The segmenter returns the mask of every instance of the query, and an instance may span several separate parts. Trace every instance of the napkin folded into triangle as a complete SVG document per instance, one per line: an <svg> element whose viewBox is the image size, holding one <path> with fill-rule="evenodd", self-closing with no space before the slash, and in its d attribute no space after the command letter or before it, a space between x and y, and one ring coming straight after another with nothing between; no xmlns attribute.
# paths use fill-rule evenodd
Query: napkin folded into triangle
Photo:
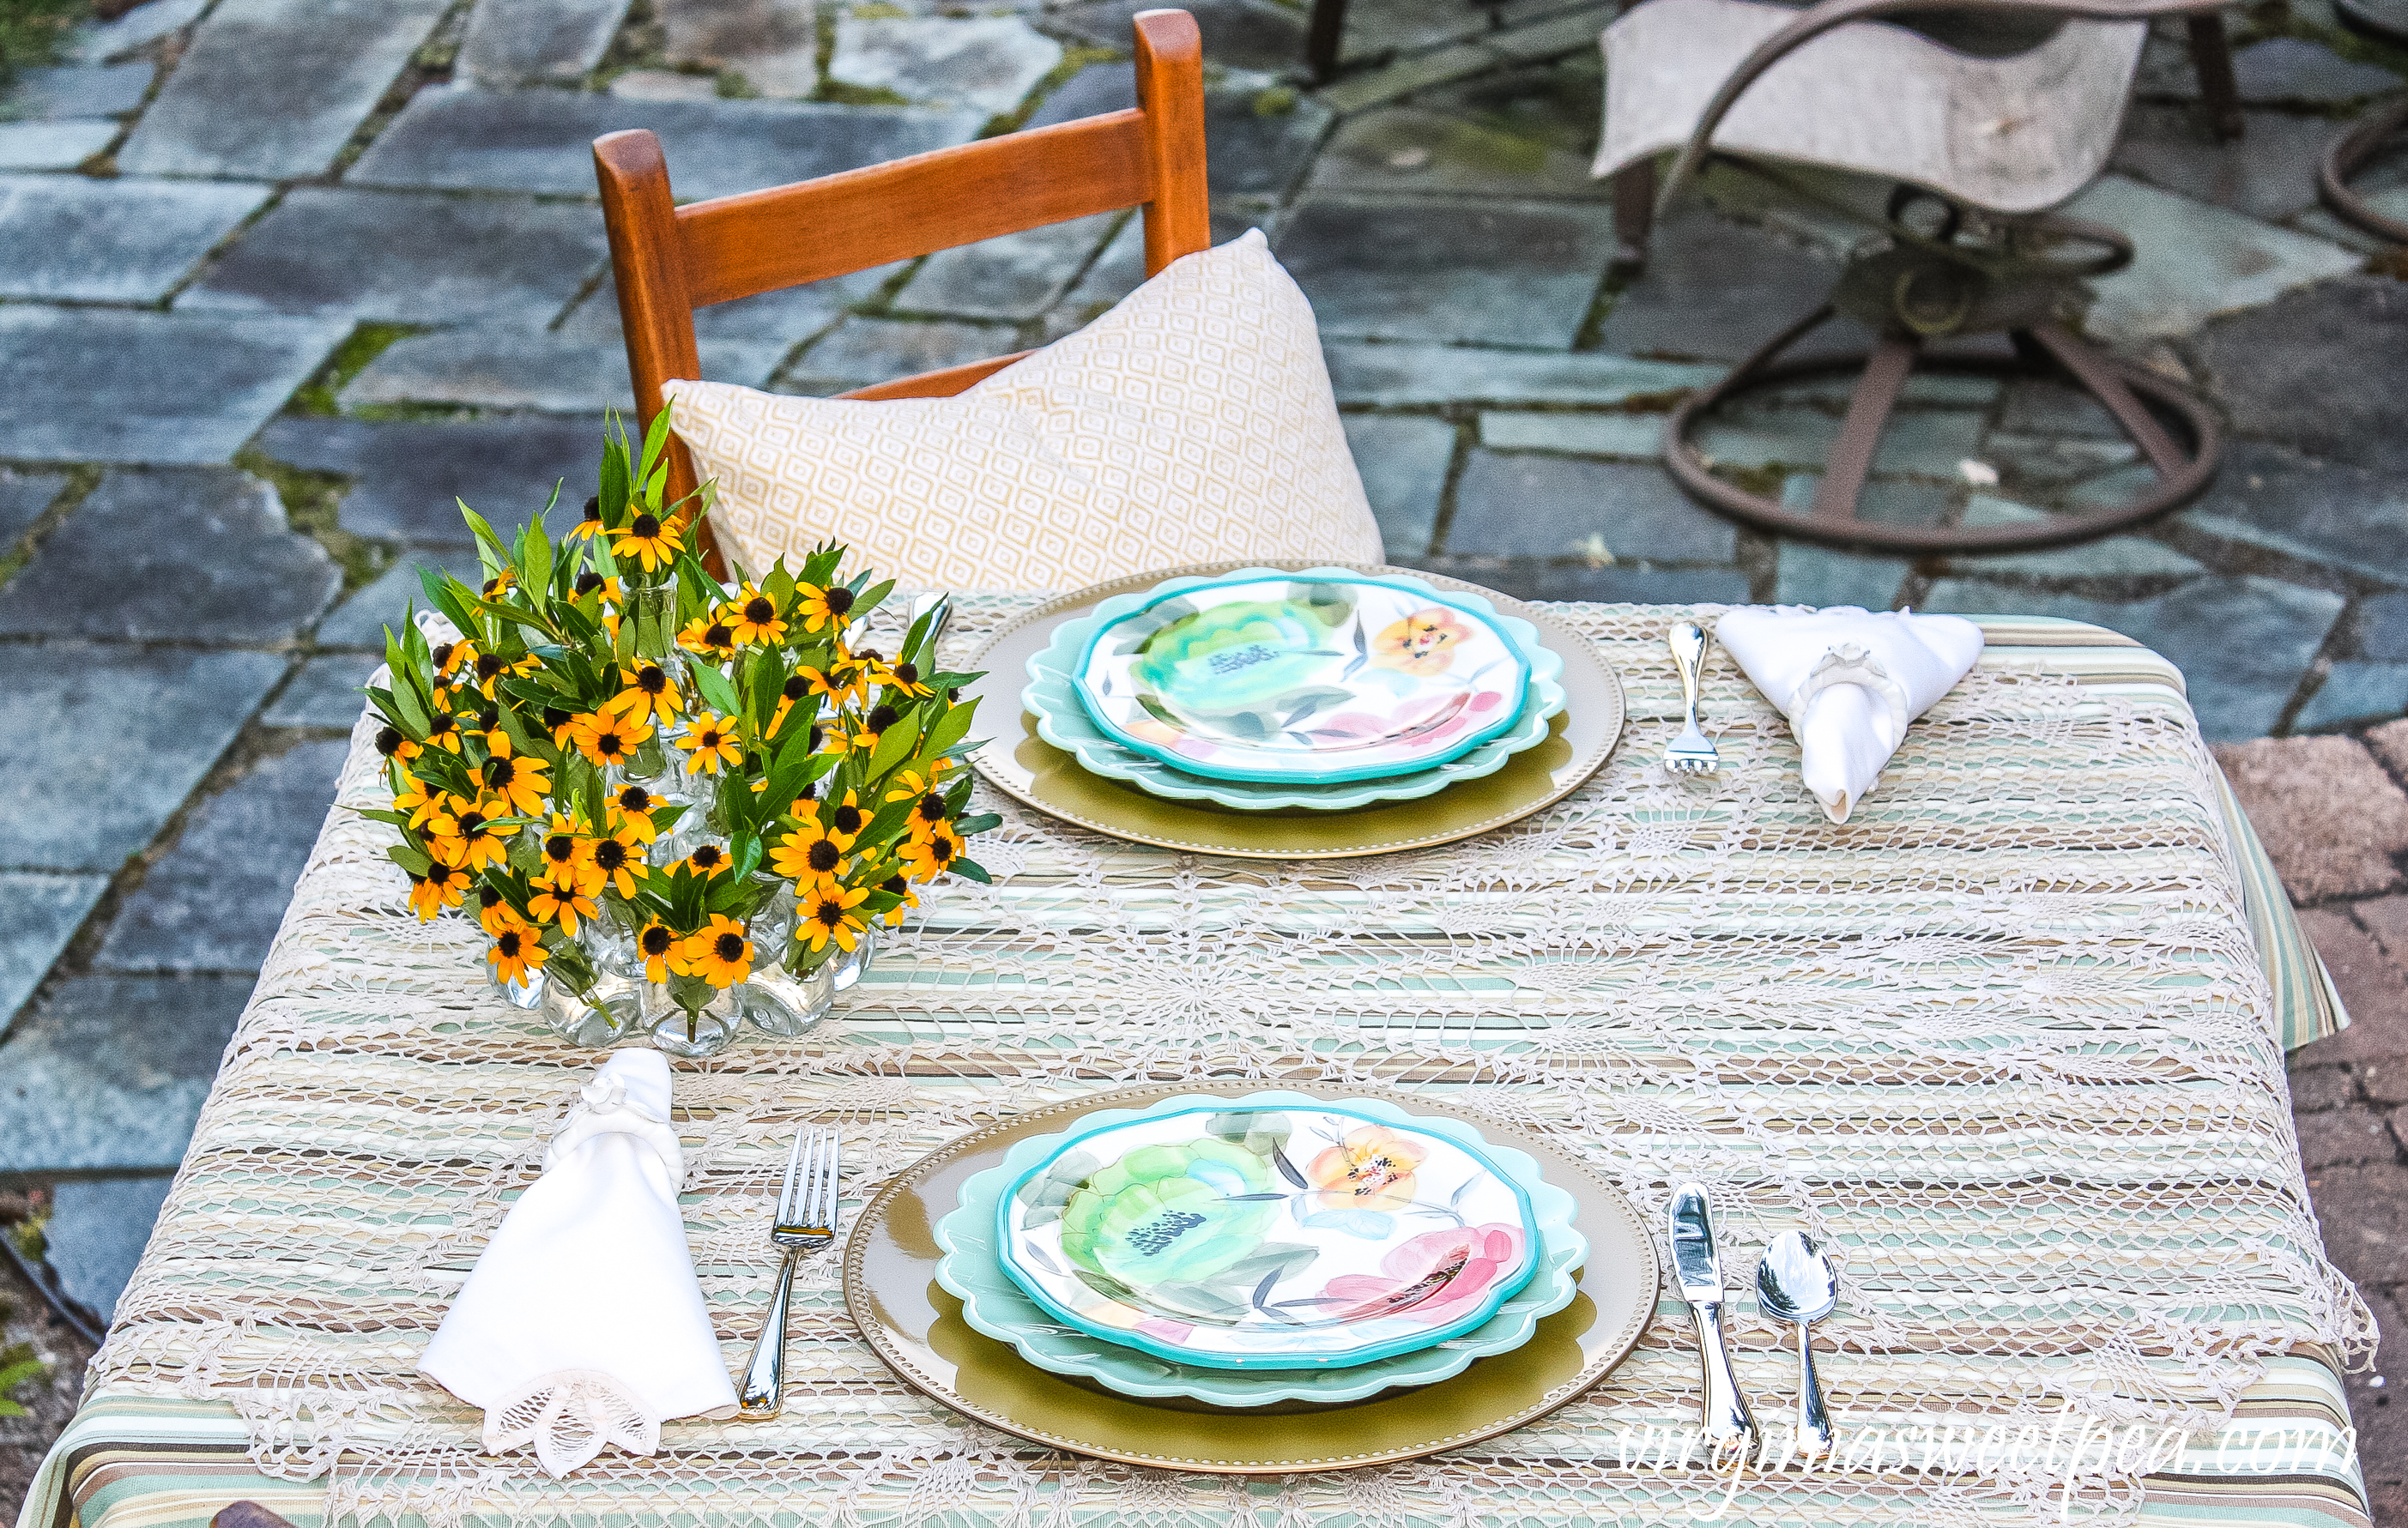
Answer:
<svg viewBox="0 0 2408 1528"><path fill-rule="evenodd" d="M670 1124L670 1072L657 1050L630 1050L612 1056L582 1088L579 1101L547 1148L543 1173L514 1205L474 1267L419 1364L421 1371L485 1413L484 1444L494 1453L531 1447L547 1475L565 1477L614 1442L630 1453L652 1454L664 1420L735 1408L737 1398L698 1287L677 1200L684 1169L679 1137Z"/></svg>
<svg viewBox="0 0 2408 1528"><path fill-rule="evenodd" d="M1985 641L1980 627L1959 617L1899 611L1870 612L1859 607L1751 607L1727 611L1715 626L1717 638L1769 701L1784 713L1801 750L1803 780L1833 823L1842 823L1874 786L1911 722L1944 695L1977 662Z"/></svg>

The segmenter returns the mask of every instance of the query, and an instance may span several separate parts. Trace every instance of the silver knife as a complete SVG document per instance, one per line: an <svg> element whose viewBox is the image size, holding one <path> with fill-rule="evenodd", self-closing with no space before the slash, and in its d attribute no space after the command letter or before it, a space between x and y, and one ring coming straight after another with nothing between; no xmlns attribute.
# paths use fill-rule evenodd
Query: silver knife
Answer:
<svg viewBox="0 0 2408 1528"><path fill-rule="evenodd" d="M1704 1376L1703 1432L1710 1449L1717 1452L1736 1451L1752 1460L1759 1443L1758 1431L1738 1384L1725 1341L1722 1320L1725 1285L1714 1240L1710 1202L1705 1185L1692 1182L1677 1188L1668 1208L1668 1231L1676 1278L1697 1331Z"/></svg>

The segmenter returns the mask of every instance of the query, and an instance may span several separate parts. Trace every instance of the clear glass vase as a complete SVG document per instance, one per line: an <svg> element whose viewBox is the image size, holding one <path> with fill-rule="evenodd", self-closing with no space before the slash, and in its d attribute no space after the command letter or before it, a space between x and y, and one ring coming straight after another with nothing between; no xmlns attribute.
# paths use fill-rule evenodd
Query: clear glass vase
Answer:
<svg viewBox="0 0 2408 1528"><path fill-rule="evenodd" d="M743 1017L762 1033L781 1038L793 1038L814 1029L832 1007L837 993L832 963L825 963L805 974L797 975L781 964L773 962L756 965L748 980L738 988Z"/></svg>
<svg viewBox="0 0 2408 1528"><path fill-rule="evenodd" d="M724 1050L733 1040L742 1019L738 996L742 984L715 989L701 978L674 975L666 982L643 982L640 989L642 1022L650 1031L653 1046L670 1054L684 1057L706 1057Z"/></svg>
<svg viewBox="0 0 2408 1528"><path fill-rule="evenodd" d="M607 964L596 950L609 950L614 932L601 920L587 920L577 936L557 942L545 969L546 979L539 1010L547 1025L572 1045L596 1048L615 1045L635 1032L641 1014L635 983L624 971L623 960Z"/></svg>
<svg viewBox="0 0 2408 1528"><path fill-rule="evenodd" d="M542 1004L548 984L547 973L541 968L530 970L524 982L507 980L501 978L492 962L484 961L486 978L490 989L510 1007L522 1010L535 1009Z"/></svg>
<svg viewBox="0 0 2408 1528"><path fill-rule="evenodd" d="M870 967L880 942L881 927L873 923L857 933L853 950L839 954L831 964L835 973L835 990L840 992L849 990L856 984Z"/></svg>

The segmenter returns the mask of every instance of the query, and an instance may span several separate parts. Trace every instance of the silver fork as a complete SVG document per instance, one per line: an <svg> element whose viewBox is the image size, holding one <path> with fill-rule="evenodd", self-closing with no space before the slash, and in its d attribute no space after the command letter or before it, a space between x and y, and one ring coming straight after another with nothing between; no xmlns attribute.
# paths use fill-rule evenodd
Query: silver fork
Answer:
<svg viewBox="0 0 2408 1528"><path fill-rule="evenodd" d="M1682 682L1685 712L1684 731L1669 745L1665 757L1666 768L1675 774L1706 776L1718 770L1720 759L1712 742L1701 733L1698 719L1701 667L1707 643L1706 633L1694 623L1674 624L1667 633L1667 640Z"/></svg>
<svg viewBox="0 0 2408 1528"><path fill-rule="evenodd" d="M838 1137L836 1132L814 1128L799 1133L790 1155L771 1231L771 1241L784 1251L770 1309L738 1386L738 1414L752 1419L776 1418L781 1407L782 1370L789 1303L796 1264L800 1255L826 1248L835 1238L838 1216Z"/></svg>

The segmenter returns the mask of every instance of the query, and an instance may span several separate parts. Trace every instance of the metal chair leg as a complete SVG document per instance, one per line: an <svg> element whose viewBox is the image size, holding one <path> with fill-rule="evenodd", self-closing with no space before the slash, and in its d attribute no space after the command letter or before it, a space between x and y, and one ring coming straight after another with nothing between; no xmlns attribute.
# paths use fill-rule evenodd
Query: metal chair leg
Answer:
<svg viewBox="0 0 2408 1528"><path fill-rule="evenodd" d="M1657 191L1654 160L1645 158L1624 168L1613 176L1613 212L1615 245L1612 264L1618 273L1634 274L1644 266L1651 234Z"/></svg>
<svg viewBox="0 0 2408 1528"><path fill-rule="evenodd" d="M1347 0L1314 0L1310 14L1306 48L1306 64L1315 83L1327 83L1337 73L1342 43Z"/></svg>
<svg viewBox="0 0 2408 1528"><path fill-rule="evenodd" d="M2187 18L2188 37L2193 64L2211 120L2219 136L2229 141L2242 137L2244 126L2229 44L2221 16L2214 12Z"/></svg>

